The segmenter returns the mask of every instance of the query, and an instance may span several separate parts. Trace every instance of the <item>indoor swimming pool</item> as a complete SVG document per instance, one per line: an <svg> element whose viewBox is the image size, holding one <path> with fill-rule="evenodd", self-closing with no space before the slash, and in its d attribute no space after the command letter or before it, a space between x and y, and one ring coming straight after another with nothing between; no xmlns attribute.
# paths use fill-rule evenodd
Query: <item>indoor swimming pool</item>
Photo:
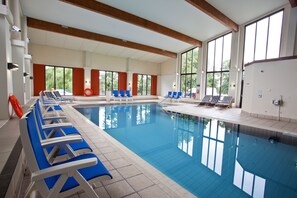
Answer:
<svg viewBox="0 0 297 198"><path fill-rule="evenodd" d="M157 103L146 104L75 107L78 111L140 157L162 172L197 197L297 197L297 138L274 132L228 123L213 119L201 118L188 115L165 112Z"/></svg>

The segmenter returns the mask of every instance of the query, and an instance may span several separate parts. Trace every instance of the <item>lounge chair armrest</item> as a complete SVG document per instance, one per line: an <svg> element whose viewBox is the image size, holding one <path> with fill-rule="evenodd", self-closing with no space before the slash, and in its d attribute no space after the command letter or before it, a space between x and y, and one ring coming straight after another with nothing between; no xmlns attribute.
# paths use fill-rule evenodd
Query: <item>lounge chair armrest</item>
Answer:
<svg viewBox="0 0 297 198"><path fill-rule="evenodd" d="M67 117L65 116L56 116L52 117L43 117L43 118L45 121L50 120L56 120L63 119L67 119Z"/></svg>
<svg viewBox="0 0 297 198"><path fill-rule="evenodd" d="M63 145L76 142L82 142L83 139L82 138L80 135L68 135L66 136L51 138L44 140L41 141L41 146L44 147L54 146Z"/></svg>
<svg viewBox="0 0 297 198"><path fill-rule="evenodd" d="M95 165L98 163L97 158L93 157L92 158L80 160L72 162L64 163L56 166L52 166L52 167L37 171L32 173L31 177L32 181L36 181L53 176L67 173L70 177L73 173L73 172L79 169Z"/></svg>
<svg viewBox="0 0 297 198"><path fill-rule="evenodd" d="M45 130L59 129L64 128L72 127L74 126L70 123L55 123L51 124L44 125L43 124L42 129Z"/></svg>

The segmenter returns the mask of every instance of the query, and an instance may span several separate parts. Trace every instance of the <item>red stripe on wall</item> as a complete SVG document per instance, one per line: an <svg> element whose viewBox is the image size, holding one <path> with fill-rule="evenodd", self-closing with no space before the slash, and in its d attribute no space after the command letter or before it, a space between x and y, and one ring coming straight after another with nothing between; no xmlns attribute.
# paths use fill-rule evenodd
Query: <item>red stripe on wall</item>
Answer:
<svg viewBox="0 0 297 198"><path fill-rule="evenodd" d="M137 95L138 87L138 74L133 74L132 81L132 95L135 96Z"/></svg>
<svg viewBox="0 0 297 198"><path fill-rule="evenodd" d="M127 90L127 73L123 72L119 72L118 83L118 89L121 90Z"/></svg>
<svg viewBox="0 0 297 198"><path fill-rule="evenodd" d="M91 72L91 88L93 91L93 95L99 95L100 86L99 79L99 70L92 69Z"/></svg>
<svg viewBox="0 0 297 198"><path fill-rule="evenodd" d="M157 95L157 76L156 75L152 75L151 86L151 95Z"/></svg>
<svg viewBox="0 0 297 198"><path fill-rule="evenodd" d="M33 80L34 88L34 96L39 96L39 92L45 90L45 65L39 64L33 64L33 72L34 76Z"/></svg>
<svg viewBox="0 0 297 198"><path fill-rule="evenodd" d="M73 68L73 95L81 96L84 95L84 69L82 68Z"/></svg>

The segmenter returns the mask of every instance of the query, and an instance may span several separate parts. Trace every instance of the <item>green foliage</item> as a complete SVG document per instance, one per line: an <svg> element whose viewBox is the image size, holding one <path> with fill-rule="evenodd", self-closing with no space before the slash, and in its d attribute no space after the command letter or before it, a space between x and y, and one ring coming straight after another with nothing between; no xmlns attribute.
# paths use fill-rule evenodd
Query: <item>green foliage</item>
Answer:
<svg viewBox="0 0 297 198"><path fill-rule="evenodd" d="M72 93L73 86L73 82L72 77L73 76L72 72L72 68L56 67L50 66L46 66L46 72L45 76L46 80L45 85L46 83L46 90L51 90L52 88L57 89L61 89L68 93ZM65 73L64 75L64 71L65 69ZM65 80L64 78L65 76ZM64 83L65 81L65 85Z"/></svg>

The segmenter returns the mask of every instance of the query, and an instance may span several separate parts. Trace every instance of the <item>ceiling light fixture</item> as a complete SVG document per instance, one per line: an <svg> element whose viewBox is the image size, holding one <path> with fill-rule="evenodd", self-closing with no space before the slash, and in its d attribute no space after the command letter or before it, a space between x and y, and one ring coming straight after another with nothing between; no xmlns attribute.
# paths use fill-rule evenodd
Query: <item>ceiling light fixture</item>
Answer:
<svg viewBox="0 0 297 198"><path fill-rule="evenodd" d="M15 71L16 71L20 68L19 67L17 64L13 63L7 63L7 66L8 70Z"/></svg>

